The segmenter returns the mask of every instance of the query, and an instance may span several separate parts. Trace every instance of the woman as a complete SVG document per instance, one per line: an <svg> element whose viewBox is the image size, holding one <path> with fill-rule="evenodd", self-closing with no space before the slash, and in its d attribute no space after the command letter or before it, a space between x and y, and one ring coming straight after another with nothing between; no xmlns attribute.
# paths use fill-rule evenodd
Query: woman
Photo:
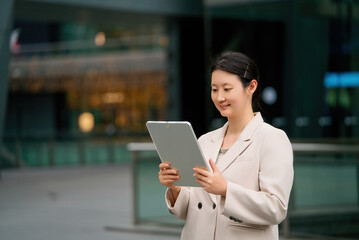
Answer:
<svg viewBox="0 0 359 240"><path fill-rule="evenodd" d="M258 100L258 82L259 76L258 69L254 61L242 53L228 52L223 54L213 62L211 69L212 74L211 81L212 92L211 97L214 104L222 116L227 118L228 122L221 128L203 135L198 140L202 150L214 173L200 168L194 168L194 176L203 188L174 186L174 184L180 177L177 170L171 168L169 163L160 163L159 182L168 188L166 192L166 201L169 212L186 221L180 239L191 240L227 239L264 240L278 239L278 224L285 219L288 206L289 197L293 181L293 155L291 145L286 135L283 131L264 123L260 113L253 113L252 103Z"/></svg>

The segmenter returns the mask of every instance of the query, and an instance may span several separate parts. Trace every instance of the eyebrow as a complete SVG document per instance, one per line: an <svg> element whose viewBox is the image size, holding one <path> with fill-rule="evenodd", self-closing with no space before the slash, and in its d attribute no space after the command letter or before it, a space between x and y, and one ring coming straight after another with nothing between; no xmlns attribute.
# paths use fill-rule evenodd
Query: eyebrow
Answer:
<svg viewBox="0 0 359 240"><path fill-rule="evenodd" d="M231 84L227 83L226 83L225 83L220 86L232 85ZM211 84L211 86L216 86L217 88L217 85L215 84Z"/></svg>

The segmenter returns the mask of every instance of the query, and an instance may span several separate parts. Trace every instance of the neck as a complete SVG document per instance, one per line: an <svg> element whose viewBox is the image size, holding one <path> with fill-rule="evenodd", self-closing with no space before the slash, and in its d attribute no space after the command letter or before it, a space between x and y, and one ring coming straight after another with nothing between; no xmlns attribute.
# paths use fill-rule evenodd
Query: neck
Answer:
<svg viewBox="0 0 359 240"><path fill-rule="evenodd" d="M232 135L237 135L239 136L248 123L249 123L254 116L254 114L252 108L249 109L240 115L236 117L228 118L228 125L227 134Z"/></svg>

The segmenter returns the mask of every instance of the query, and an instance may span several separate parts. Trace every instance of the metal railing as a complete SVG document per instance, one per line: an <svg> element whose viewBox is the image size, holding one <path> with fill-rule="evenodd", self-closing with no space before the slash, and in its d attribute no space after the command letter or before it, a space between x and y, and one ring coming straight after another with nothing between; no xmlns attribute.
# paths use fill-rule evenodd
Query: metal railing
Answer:
<svg viewBox="0 0 359 240"><path fill-rule="evenodd" d="M70 139L58 140L51 138L43 138L41 139L13 140L5 139L3 145L0 149L0 155L2 162L4 168L35 167L48 167L72 165L102 164L121 163L130 163L130 153L126 150L127 142L115 140L111 138L91 139Z"/></svg>

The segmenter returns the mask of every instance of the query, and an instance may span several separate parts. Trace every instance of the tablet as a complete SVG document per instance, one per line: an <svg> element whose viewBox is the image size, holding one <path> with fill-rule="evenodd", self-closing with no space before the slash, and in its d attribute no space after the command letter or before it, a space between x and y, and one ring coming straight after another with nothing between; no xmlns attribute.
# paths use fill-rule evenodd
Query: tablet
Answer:
<svg viewBox="0 0 359 240"><path fill-rule="evenodd" d="M162 162L170 162L172 168L177 168L181 177L174 185L179 186L186 186L201 187L201 185L196 182L196 178L192 176L194 173L193 168L196 166L204 167L211 170L209 164L205 159L191 125L189 122L182 121L180 122L148 121L146 125Z"/></svg>

